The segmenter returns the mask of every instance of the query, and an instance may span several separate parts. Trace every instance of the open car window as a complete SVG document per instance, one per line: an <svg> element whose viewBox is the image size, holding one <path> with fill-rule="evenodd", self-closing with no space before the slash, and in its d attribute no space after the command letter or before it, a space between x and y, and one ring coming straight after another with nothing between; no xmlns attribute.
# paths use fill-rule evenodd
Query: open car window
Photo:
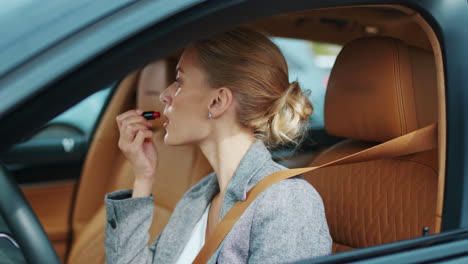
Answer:
<svg viewBox="0 0 468 264"><path fill-rule="evenodd" d="M103 90L97 92L88 97L82 101L65 112L61 114L49 122L46 126L51 126L55 124L67 124L73 126L78 129L82 131L83 135L88 138L92 135L94 128L98 121L101 113L104 108L107 101L109 97L111 92L111 88L110 87ZM40 137L46 134L39 132L34 138Z"/></svg>
<svg viewBox="0 0 468 264"><path fill-rule="evenodd" d="M342 48L341 45L298 39L279 37L272 37L271 39L279 48L282 52L288 65L290 82L298 81L300 86L308 96L313 106L313 112L309 119L309 125L306 138L299 146L287 145L278 147L272 151L273 158L278 162L289 168L307 166L311 159L323 148L337 142L340 138L333 137L328 135L325 129L324 118L324 110L325 96L329 77L333 66L338 55Z"/></svg>
<svg viewBox="0 0 468 264"><path fill-rule="evenodd" d="M310 121L309 125L311 129L324 129L324 103L326 90L330 73L338 54L343 46L334 44L311 41L307 40L286 38L277 37L273 37L272 40L281 50L286 60L288 65L290 82L294 81L298 81L302 89L308 94L314 108L314 112L310 117Z"/></svg>

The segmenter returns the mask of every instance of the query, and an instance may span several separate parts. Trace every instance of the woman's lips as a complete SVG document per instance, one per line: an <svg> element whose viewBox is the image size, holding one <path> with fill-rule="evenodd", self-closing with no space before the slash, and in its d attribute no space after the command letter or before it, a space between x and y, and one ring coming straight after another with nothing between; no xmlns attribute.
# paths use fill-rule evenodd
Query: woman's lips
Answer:
<svg viewBox="0 0 468 264"><path fill-rule="evenodd" d="M167 115L165 111L164 110L164 115L166 119L166 121L163 125L163 128L166 128L170 123L169 117Z"/></svg>

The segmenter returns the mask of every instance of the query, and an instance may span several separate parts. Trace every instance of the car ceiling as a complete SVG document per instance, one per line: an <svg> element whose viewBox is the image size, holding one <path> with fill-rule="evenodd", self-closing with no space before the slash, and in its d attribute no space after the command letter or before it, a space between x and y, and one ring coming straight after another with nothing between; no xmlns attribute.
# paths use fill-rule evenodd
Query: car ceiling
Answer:
<svg viewBox="0 0 468 264"><path fill-rule="evenodd" d="M354 39L370 36L386 36L400 39L412 45L423 48L427 50L432 50L430 43L426 35L414 18L418 14L413 11L395 6L359 6L361 7L331 8L317 9L286 14L258 20L248 24L275 36L312 40L315 41L333 43L342 45Z"/></svg>
<svg viewBox="0 0 468 264"><path fill-rule="evenodd" d="M399 39L411 45L432 51L431 43L423 30L416 21L417 12L400 6L390 5L385 6L365 6L330 8L314 9L305 11L289 13L256 20L246 24L272 36L308 40L343 45L351 40L364 37L379 36L385 36ZM176 59L181 55L182 50L179 50L168 56Z"/></svg>

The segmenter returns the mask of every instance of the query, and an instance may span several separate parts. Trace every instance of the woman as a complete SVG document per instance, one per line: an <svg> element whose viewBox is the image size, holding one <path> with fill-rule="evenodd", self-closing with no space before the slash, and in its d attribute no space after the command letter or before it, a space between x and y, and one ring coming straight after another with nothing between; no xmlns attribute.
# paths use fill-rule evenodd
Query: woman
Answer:
<svg viewBox="0 0 468 264"><path fill-rule="evenodd" d="M169 121L165 125L165 144L172 145L197 144L211 165L214 171L190 189L178 203L166 227L151 245L147 246L153 210L152 186L157 183L156 169L158 157L156 148L152 141L153 133L147 128L152 125L140 116L142 110L130 110L118 116L117 121L120 133L119 147L131 164L135 178L132 190L117 191L106 196L106 212L114 221L107 224L106 233L106 247L107 263L191 263L202 247L206 237L210 235L219 221L237 201L246 199L246 192L263 178L276 171L287 169L273 161L265 145L270 146L292 142L303 135L313 105L301 90L297 82L289 83L287 65L279 49L265 35L245 27L240 27L192 44L185 48L176 68L177 78L160 96L160 100L166 105L164 112ZM257 198L245 212L210 259L208 263L284 263L329 254L331 250L331 240L326 222L322 200L313 187L300 177L295 177L273 185Z"/></svg>

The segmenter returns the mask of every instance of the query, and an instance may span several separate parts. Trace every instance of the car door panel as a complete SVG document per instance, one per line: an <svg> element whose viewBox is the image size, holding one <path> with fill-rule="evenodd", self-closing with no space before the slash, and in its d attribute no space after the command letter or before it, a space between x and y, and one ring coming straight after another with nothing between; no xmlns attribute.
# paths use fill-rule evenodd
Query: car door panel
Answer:
<svg viewBox="0 0 468 264"><path fill-rule="evenodd" d="M84 133L74 126L63 123L51 123L41 130L33 137L25 142L16 145L0 157L2 161L13 175L19 184L31 184L65 180L78 180L88 144Z"/></svg>
<svg viewBox="0 0 468 264"><path fill-rule="evenodd" d="M4 155L3 161L8 164L23 165L29 165L54 164L68 162L76 162L82 160L85 154L87 141L84 133L74 126L64 123L52 123L40 131L39 133L29 140L23 143L16 145Z"/></svg>
<svg viewBox="0 0 468 264"><path fill-rule="evenodd" d="M70 221L72 205L76 187L76 181L65 181L61 182L24 186L21 188L26 198L36 214L54 246L61 260L64 262L71 236L71 228Z"/></svg>

